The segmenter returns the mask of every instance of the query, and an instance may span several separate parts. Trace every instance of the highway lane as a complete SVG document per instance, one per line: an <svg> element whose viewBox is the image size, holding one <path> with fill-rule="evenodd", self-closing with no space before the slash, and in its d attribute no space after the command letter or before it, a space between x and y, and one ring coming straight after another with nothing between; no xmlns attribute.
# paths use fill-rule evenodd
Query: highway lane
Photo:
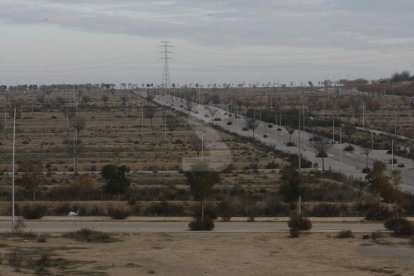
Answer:
<svg viewBox="0 0 414 276"><path fill-rule="evenodd" d="M126 233L173 233L188 232L187 222L142 222L120 221L85 221L81 220L65 221L48 221L34 220L32 221L25 221L26 231L31 231L35 233L60 233L76 231L82 228L87 228L99 231L107 232ZM216 222L216 228L211 232L226 233L230 233L245 232L249 233L262 232L288 232L287 222ZM353 232L368 233L376 231L381 231L385 230L383 224L379 222L314 222L311 232L335 232L343 230L352 230ZM0 232L10 232L10 221L0 221Z"/></svg>
<svg viewBox="0 0 414 276"><path fill-rule="evenodd" d="M356 145L353 145L355 149L354 153L349 153L342 151L346 144L339 144L338 140L329 151L329 155L325 160L325 169L331 169L356 178L363 178L366 176L360 171L365 167L366 157L362 148ZM289 140L289 136L283 126L276 125L272 128L265 128L265 122L259 121L260 125L255 132L255 139L260 141L282 151L297 154L299 149L298 147L287 147L286 144ZM179 98L175 98L169 95L157 95L153 100L159 104L170 107L189 115L206 123L211 123L211 118L206 116L209 112L205 106L194 103L192 113L185 109L185 101ZM252 131L243 131L244 121L243 115L239 120L235 118L235 114L230 118L228 112L216 107L210 107L218 110L214 117L222 119L219 121L214 121L215 124L233 133L246 137L252 137ZM400 168L403 180L402 191L414 192L414 161L406 158L396 157L399 163L403 163L405 168ZM314 150L310 144L309 139L313 134L301 130L301 137L300 141L303 157L317 164L319 169L322 167L320 158L316 158ZM368 163L370 166L376 160L385 161L389 174L391 170L391 166L388 162L392 157L383 150L374 150L369 154ZM295 131L292 136L292 141L298 145L299 143L299 132ZM138 92L141 96L146 97L145 92ZM282 131L276 131L279 127ZM265 131L268 137L264 137ZM231 125L226 124L231 121ZM398 168L395 164L393 168Z"/></svg>

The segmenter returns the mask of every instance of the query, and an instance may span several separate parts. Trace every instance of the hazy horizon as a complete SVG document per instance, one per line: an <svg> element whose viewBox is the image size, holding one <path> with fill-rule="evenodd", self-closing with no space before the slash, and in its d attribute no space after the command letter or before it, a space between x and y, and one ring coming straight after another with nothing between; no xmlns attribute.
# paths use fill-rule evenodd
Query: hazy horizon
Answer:
<svg viewBox="0 0 414 276"><path fill-rule="evenodd" d="M41 84L62 83L151 83L160 84L162 77L162 63L160 59L160 41L168 39L175 48L170 67L172 84L199 83L204 85L210 83L285 83L316 82L326 79L357 78L376 79L389 76L396 71L413 70L414 32L410 23L414 23L414 2L407 0L388 1L384 0L374 1L304 0L252 1L141 1L121 0L116 2L91 0L81 1L42 0L36 2L25 0L0 0L0 32L2 36L0 50L3 55L0 64L0 84L9 85L31 83Z"/></svg>

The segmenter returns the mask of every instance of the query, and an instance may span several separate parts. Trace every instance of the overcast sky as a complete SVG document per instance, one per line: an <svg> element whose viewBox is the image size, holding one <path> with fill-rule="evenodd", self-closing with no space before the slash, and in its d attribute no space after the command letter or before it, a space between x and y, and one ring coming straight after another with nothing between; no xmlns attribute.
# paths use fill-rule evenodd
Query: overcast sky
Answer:
<svg viewBox="0 0 414 276"><path fill-rule="evenodd" d="M171 81L175 83L248 83L264 82L295 83L333 79L362 77L372 79L388 76L396 71L409 70L414 74L414 0L210 0L145 1L139 0L0 0L0 84L43 83L98 83L103 82L122 83L160 83L162 78L162 64L159 45L164 39L172 42L174 54L170 64Z"/></svg>

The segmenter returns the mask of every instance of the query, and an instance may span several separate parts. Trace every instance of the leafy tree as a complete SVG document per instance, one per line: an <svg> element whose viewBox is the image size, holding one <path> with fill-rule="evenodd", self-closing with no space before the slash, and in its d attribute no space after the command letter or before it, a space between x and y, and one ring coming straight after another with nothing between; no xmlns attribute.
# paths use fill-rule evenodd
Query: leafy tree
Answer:
<svg viewBox="0 0 414 276"><path fill-rule="evenodd" d="M146 118L149 118L151 123L151 130L153 126L152 124L152 121L155 116L156 112L155 108L151 105L145 105L143 110L144 114L145 119Z"/></svg>
<svg viewBox="0 0 414 276"><path fill-rule="evenodd" d="M81 99L82 104L87 105L90 101L91 98L87 95L83 95Z"/></svg>
<svg viewBox="0 0 414 276"><path fill-rule="evenodd" d="M287 165L282 168L280 172L281 178L280 177L281 185L279 191L279 193L285 201L290 202L297 200L299 196L303 194L303 186L302 188L303 180L303 175L297 171L294 165Z"/></svg>
<svg viewBox="0 0 414 276"><path fill-rule="evenodd" d="M116 195L120 196L126 192L129 186L129 181L127 177L128 171L129 173L129 168L125 166L120 166L109 164L102 167L101 172L102 177L104 178L106 183L103 187L105 192L109 194Z"/></svg>
<svg viewBox="0 0 414 276"><path fill-rule="evenodd" d="M290 124L285 127L287 132L288 132L289 136L289 144L292 145L292 140L291 142L292 134L293 134L295 130L295 126L292 124Z"/></svg>
<svg viewBox="0 0 414 276"><path fill-rule="evenodd" d="M390 178L386 174L386 166L383 162L379 161L375 161L372 169L370 173L366 177L366 182L368 183L370 191L374 193L378 194L387 202L395 202L395 198L396 194L394 188L390 182Z"/></svg>
<svg viewBox="0 0 414 276"><path fill-rule="evenodd" d="M209 169L209 168L204 165L197 164L193 166L193 170L185 173L186 179L187 177L187 182L190 187L190 191L194 200L201 201L202 208L201 209L201 223L204 224L204 215L205 215L204 211L206 207L207 203L207 199L213 192L213 188L216 183L220 182L220 177L218 173Z"/></svg>
<svg viewBox="0 0 414 276"><path fill-rule="evenodd" d="M174 130L178 127L179 123L176 117L172 115L168 115L170 116L166 116L166 126L170 133L170 143L172 143L173 134Z"/></svg>
<svg viewBox="0 0 414 276"><path fill-rule="evenodd" d="M245 120L245 124L248 129L252 130L252 136L254 140L255 137L255 131L259 125L259 122L253 118L247 118L246 116Z"/></svg>

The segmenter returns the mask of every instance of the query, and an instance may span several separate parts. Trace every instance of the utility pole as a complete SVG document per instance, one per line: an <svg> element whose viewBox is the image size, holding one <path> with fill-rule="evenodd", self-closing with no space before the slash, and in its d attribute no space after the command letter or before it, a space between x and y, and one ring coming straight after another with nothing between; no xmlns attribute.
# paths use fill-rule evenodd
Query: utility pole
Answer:
<svg viewBox="0 0 414 276"><path fill-rule="evenodd" d="M14 232L15 220L15 138L16 130L15 132L16 126L16 108L14 108L13 125L13 135L12 154L12 232Z"/></svg>
<svg viewBox="0 0 414 276"><path fill-rule="evenodd" d="M392 158L391 162L392 160L391 164L392 166L392 170L394 170L394 139L392 139Z"/></svg>
<svg viewBox="0 0 414 276"><path fill-rule="evenodd" d="M160 54L162 54L162 57L160 58L163 62L163 71L162 82L162 86L165 90L169 88L171 79L170 80L169 62L172 58L170 57L174 52L170 50L173 48L169 41L161 41L162 44L159 46L161 49Z"/></svg>
<svg viewBox="0 0 414 276"><path fill-rule="evenodd" d="M298 146L299 151L298 162L298 170L300 174L301 172L301 129L300 125L301 125L300 115L299 114L298 129L299 133L298 134L299 148Z"/></svg>

